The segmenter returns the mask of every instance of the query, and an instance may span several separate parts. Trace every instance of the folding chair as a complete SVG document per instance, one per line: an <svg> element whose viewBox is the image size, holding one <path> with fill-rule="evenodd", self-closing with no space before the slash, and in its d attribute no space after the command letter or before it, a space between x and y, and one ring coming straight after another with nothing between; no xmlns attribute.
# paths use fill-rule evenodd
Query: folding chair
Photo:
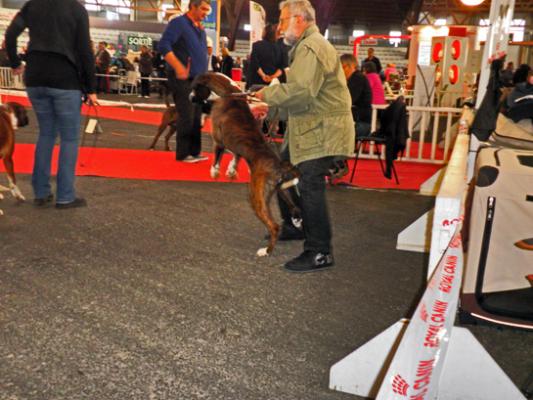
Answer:
<svg viewBox="0 0 533 400"><path fill-rule="evenodd" d="M381 158L382 150L382 146L386 145L386 138L383 136L378 136L376 131L370 135L366 136L356 136L356 140L355 157L354 164L352 172L350 179L350 183L352 183L354 178L357 165L361 151L369 150L371 144L375 144L374 145L382 173L387 178L391 177L386 175L386 170L383 164L383 159ZM399 184L398 176L395 168L394 163L392 163L391 170L397 184Z"/></svg>

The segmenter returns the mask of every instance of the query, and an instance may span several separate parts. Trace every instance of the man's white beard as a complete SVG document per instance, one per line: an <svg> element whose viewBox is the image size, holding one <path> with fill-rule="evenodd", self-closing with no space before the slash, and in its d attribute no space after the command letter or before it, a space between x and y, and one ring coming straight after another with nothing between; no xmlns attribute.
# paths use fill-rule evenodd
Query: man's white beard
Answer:
<svg viewBox="0 0 533 400"><path fill-rule="evenodd" d="M294 32L294 26L295 24L293 19L290 19L288 27L284 33L284 43L289 46L294 46L299 39L299 38Z"/></svg>

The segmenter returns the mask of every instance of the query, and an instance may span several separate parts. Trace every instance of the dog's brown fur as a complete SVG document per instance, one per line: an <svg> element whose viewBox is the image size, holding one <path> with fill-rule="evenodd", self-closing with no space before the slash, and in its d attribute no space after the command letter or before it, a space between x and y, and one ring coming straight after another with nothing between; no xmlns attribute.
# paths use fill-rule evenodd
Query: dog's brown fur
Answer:
<svg viewBox="0 0 533 400"><path fill-rule="evenodd" d="M158 127L156 135L155 135L151 144L148 149L151 150L155 150L155 147L159 138L163 133L164 131L168 129L168 131L164 138L165 144L165 151L170 151L169 141L173 134L175 134L177 130L176 127L177 117L178 115L175 106L171 106L168 100L168 96L166 96L165 100L167 108L164 111L160 125Z"/></svg>
<svg viewBox="0 0 533 400"><path fill-rule="evenodd" d="M236 156L232 163L234 169L241 157L246 160L250 169L250 199L253 210L257 216L266 226L270 234L270 240L267 248L258 250L258 255L270 255L276 243L280 228L273 218L270 207L270 202L275 192L280 192L288 202L290 199L281 187L282 183L291 181L299 176L299 171L288 162L282 162L278 156L266 141L261 131L259 122L255 119L241 90L233 84L226 76L216 73L207 73L196 78L193 84L193 89L196 99L204 102L212 91L221 97L214 101L211 111L215 157L211 172L213 177L218 176L220 160L225 149L230 151ZM298 211L290 201L295 217Z"/></svg>
<svg viewBox="0 0 533 400"><path fill-rule="evenodd" d="M25 200L22 194L16 184L16 177L14 171L14 167L13 156L15 148L15 129L13 126L12 114L17 118L17 127L22 127L28 125L28 118L26 110L23 106L18 103L13 102L9 102L0 106L0 157L3 161L9 182L9 189L13 195L20 200Z"/></svg>

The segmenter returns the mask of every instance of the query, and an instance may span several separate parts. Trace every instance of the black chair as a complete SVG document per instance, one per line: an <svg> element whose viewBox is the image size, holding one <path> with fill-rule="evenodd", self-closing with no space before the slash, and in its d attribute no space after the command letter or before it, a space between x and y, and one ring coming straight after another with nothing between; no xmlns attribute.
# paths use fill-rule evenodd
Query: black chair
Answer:
<svg viewBox="0 0 533 400"><path fill-rule="evenodd" d="M389 179L392 177L388 174L384 165L383 160L381 156L382 152L382 146L386 145L386 137L378 135L378 132L373 132L372 134L365 136L356 135L355 158L352 173L350 179L350 183L352 183L354 178L357 165L361 151L368 151L372 142L374 145L380 166L380 167L384 176ZM390 168L397 184L399 184L398 176L393 162Z"/></svg>
<svg viewBox="0 0 533 400"><path fill-rule="evenodd" d="M403 96L400 96L385 109L381 111L379 116L380 126L378 130L368 135L361 135L361 131L356 137L356 156L350 182L352 182L361 150L365 149L372 143L374 143L379 162L384 176L390 180L393 174L396 182L399 185L398 176L394 164L399 154L403 154L409 134L408 130L406 105ZM385 168L381 157L382 148L385 144L386 149L385 154Z"/></svg>

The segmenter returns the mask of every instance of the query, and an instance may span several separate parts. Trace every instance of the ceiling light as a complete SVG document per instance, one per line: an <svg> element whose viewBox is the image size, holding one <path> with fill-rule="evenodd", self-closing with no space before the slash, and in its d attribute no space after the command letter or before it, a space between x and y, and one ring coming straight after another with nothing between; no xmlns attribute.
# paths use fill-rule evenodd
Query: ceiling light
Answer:
<svg viewBox="0 0 533 400"><path fill-rule="evenodd" d="M470 7L477 6L484 2L484 0L461 0L461 2L463 5L470 6Z"/></svg>

